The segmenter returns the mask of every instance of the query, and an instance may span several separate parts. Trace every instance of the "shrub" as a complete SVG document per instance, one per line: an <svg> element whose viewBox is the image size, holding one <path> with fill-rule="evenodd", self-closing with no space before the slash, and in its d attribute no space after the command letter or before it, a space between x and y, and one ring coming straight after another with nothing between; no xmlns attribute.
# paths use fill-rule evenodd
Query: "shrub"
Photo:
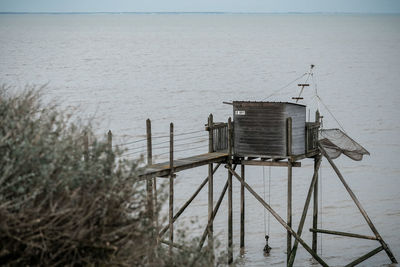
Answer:
<svg viewBox="0 0 400 267"><path fill-rule="evenodd" d="M176 250L172 257L168 257L168 251L164 245L157 245L153 242L154 230L146 215L146 197L144 184L137 179L137 162L120 159L121 151L109 148L107 142L93 138L87 161L84 156L83 135L94 136L90 127L72 123L70 114L60 111L54 106L44 106L40 100L40 91L33 89L13 96L4 86L0 90L0 235L0 262L11 266L30 265L44 265L48 266L63 265L122 265L126 266L141 265L210 265L210 255L207 250L198 254L197 245L192 241L186 243L188 250Z"/></svg>

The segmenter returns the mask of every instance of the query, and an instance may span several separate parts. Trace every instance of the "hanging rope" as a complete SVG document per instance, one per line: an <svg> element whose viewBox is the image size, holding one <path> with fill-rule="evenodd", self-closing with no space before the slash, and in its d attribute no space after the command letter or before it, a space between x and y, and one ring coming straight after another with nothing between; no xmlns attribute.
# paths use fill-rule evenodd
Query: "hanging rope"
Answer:
<svg viewBox="0 0 400 267"><path fill-rule="evenodd" d="M303 74L290 82L284 86L275 91L271 94L266 97L267 98L262 99L262 101L264 101L271 97L282 90L286 88L295 82L299 80L308 74L309 73L305 73Z"/></svg>
<svg viewBox="0 0 400 267"><path fill-rule="evenodd" d="M264 209L264 234L266 242L266 244L263 250L265 252L263 253L269 254L271 248L268 243L270 232L270 214L268 211L268 232L266 222L267 221L266 216L266 209ZM268 192L268 204L271 205L270 203L271 193L270 195L271 179L271 165L269 168L269 173ZM263 191L264 201L266 198L266 191L265 172L265 166L263 166Z"/></svg>
<svg viewBox="0 0 400 267"><path fill-rule="evenodd" d="M269 166L269 177L268 194L268 204L271 205L271 166ZM268 237L270 234L270 212L268 212Z"/></svg>
<svg viewBox="0 0 400 267"><path fill-rule="evenodd" d="M266 198L266 190L265 173L265 166L262 167L263 175L263 197L265 201ZM264 209L264 236L266 236L266 227L267 229L266 222L266 210L264 207L263 211Z"/></svg>

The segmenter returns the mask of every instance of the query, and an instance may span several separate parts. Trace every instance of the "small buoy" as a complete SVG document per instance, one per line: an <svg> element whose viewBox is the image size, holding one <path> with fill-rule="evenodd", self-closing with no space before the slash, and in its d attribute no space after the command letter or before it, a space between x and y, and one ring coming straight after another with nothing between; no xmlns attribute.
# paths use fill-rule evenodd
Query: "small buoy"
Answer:
<svg viewBox="0 0 400 267"><path fill-rule="evenodd" d="M266 242L266 244L263 250L265 252L263 253L269 254L269 253L271 249L272 248L268 245L268 241L269 237L268 235L265 236Z"/></svg>

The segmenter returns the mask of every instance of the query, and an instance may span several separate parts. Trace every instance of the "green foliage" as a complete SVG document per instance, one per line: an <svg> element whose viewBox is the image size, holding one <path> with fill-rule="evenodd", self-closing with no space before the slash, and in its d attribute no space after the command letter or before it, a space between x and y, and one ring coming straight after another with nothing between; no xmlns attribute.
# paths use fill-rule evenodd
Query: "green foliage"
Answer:
<svg viewBox="0 0 400 267"><path fill-rule="evenodd" d="M180 242L184 245L185 249L174 249L173 257L169 256L168 249L165 245L154 242L155 231L146 214L146 195L144 182L137 179L137 162L120 159L121 153L118 149L111 149L107 142L95 139L90 126L75 125L71 120L71 115L60 111L54 106L43 106L40 101L40 91L32 89L16 95L9 94L4 85L0 91L0 262L10 266L22 266L43 265L47 266L64 265L80 266L85 265L116 265L133 266L140 265L165 266L210 265L210 251L198 252L198 242L194 241L185 242L185 232L181 233ZM84 135L92 137L88 152L84 147ZM159 191L160 199L165 199L165 193ZM223 258L216 259L216 264L222 262Z"/></svg>

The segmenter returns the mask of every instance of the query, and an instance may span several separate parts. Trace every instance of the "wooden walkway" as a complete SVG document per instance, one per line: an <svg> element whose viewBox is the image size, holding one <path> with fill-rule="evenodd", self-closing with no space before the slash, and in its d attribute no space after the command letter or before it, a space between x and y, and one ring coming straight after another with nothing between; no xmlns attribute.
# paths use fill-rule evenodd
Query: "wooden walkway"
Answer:
<svg viewBox="0 0 400 267"><path fill-rule="evenodd" d="M192 168L201 166L206 165L212 163L218 163L226 161L229 153L213 152L180 159L174 160L173 165L174 169L174 173ZM139 174L139 178L143 179L147 179L155 177L164 177L169 175L171 170L170 167L170 161L162 163L156 164L151 165L146 168Z"/></svg>

